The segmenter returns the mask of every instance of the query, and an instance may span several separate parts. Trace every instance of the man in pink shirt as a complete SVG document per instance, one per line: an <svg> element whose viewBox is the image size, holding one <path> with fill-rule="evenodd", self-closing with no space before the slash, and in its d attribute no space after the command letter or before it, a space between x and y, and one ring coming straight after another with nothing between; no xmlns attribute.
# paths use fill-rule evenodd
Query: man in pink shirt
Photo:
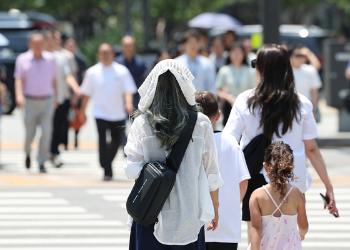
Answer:
<svg viewBox="0 0 350 250"><path fill-rule="evenodd" d="M56 101L56 65L52 53L44 51L44 36L39 33L33 33L30 38L28 51L18 56L15 67L15 77L16 99L17 106L24 109L24 121L26 133L25 138L25 150L26 156L25 165L28 170L31 165L30 155L32 142L34 138L37 127L41 128L41 135L37 159L38 161L40 173L46 173L45 164L49 156L49 148L51 139L52 125L52 119L54 104Z"/></svg>

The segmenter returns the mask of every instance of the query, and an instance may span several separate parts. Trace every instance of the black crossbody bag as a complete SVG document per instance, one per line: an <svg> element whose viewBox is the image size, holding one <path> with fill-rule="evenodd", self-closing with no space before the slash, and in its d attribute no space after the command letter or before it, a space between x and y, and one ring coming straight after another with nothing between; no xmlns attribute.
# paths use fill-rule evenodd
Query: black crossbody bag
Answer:
<svg viewBox="0 0 350 250"><path fill-rule="evenodd" d="M157 218L175 183L177 173L191 138L197 119L197 112L190 111L189 114L189 119L180 136L174 145L165 163L161 162L150 162L145 164L129 195L126 205L127 211L134 221L142 225L150 225L157 222Z"/></svg>

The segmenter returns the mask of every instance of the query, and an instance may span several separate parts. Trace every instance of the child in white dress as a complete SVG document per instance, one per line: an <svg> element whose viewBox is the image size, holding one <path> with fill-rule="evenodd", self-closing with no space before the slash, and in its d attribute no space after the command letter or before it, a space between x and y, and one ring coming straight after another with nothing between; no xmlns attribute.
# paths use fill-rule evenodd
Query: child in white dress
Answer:
<svg viewBox="0 0 350 250"><path fill-rule="evenodd" d="M270 183L254 191L250 199L249 205L250 209L252 226L251 231L251 245L249 249L254 250L262 250L266 249L273 250L297 250L302 249L301 241L303 240L308 229L308 222L305 207L305 199L303 194L296 188L288 184L293 178L293 153L289 145L282 142L277 142L270 145L266 151L264 161L264 166L270 181Z"/></svg>

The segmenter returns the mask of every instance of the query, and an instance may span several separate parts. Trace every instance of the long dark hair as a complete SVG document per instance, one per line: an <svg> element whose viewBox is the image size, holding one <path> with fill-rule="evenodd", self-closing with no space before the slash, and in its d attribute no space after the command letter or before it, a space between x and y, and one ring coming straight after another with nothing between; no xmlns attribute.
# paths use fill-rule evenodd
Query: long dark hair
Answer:
<svg viewBox="0 0 350 250"><path fill-rule="evenodd" d="M179 137L188 120L189 114L188 115L189 110L197 111L196 106L190 106L187 102L179 85L174 75L169 70L159 76L157 85L153 101L148 110L146 110L145 114L155 134L160 141L162 146L169 150L173 146Z"/></svg>
<svg viewBox="0 0 350 250"><path fill-rule="evenodd" d="M256 66L261 78L253 96L248 99L248 106L252 113L257 108L261 109L261 114L260 125L263 129L264 135L271 139L274 133L279 137L280 137L292 128L293 120L295 119L300 120L300 103L299 98L296 92L292 68L290 64L289 56L287 50L283 47L279 45L266 45L258 53L256 61ZM282 123L282 132L278 129Z"/></svg>

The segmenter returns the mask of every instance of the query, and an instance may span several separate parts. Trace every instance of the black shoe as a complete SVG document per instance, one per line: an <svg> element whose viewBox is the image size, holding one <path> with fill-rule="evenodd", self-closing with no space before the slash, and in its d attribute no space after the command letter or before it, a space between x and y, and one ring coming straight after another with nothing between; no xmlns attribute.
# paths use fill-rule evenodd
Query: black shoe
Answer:
<svg viewBox="0 0 350 250"><path fill-rule="evenodd" d="M60 155L55 155L51 156L51 159L50 159L52 163L55 168L61 168L63 165L64 164L60 161L59 156Z"/></svg>
<svg viewBox="0 0 350 250"><path fill-rule="evenodd" d="M31 165L31 160L29 155L26 155L25 161L25 165L26 169L30 169Z"/></svg>
<svg viewBox="0 0 350 250"><path fill-rule="evenodd" d="M112 178L114 177L105 175L103 179L103 181L107 181L105 182L111 181L114 179Z"/></svg>
<svg viewBox="0 0 350 250"><path fill-rule="evenodd" d="M47 173L47 171L44 165L42 163L39 167L39 172L43 174Z"/></svg>

